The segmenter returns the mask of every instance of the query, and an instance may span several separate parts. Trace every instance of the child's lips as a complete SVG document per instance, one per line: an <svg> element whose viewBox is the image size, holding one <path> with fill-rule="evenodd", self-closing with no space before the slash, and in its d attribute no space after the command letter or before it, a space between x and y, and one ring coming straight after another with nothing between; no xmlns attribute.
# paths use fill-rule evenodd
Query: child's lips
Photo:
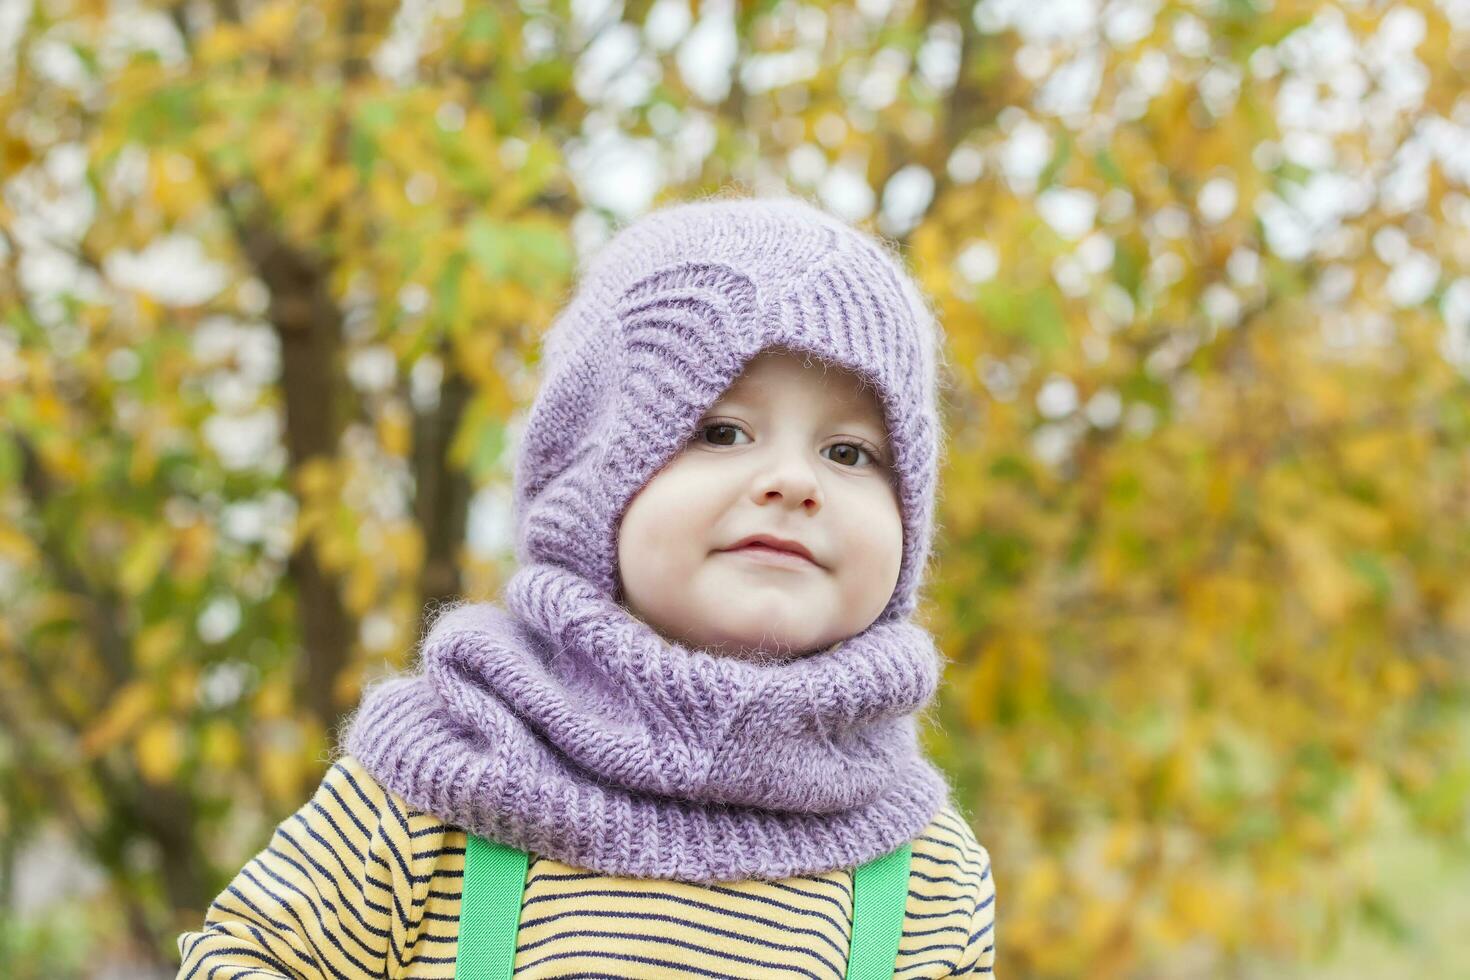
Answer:
<svg viewBox="0 0 1470 980"><path fill-rule="evenodd" d="M776 567L805 568L817 568L814 562L799 554L763 544L756 543L733 549L728 549L722 553L736 555Z"/></svg>

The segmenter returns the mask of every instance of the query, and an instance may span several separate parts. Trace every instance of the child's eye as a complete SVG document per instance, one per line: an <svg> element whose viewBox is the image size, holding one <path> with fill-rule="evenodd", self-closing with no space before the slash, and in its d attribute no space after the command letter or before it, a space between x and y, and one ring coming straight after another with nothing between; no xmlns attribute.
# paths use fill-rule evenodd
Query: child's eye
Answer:
<svg viewBox="0 0 1470 980"><path fill-rule="evenodd" d="M701 426L699 430L700 435L713 430L723 430L727 433L744 433L738 426L727 423L709 423ZM718 441L714 444L721 445L730 445L734 443Z"/></svg>
<svg viewBox="0 0 1470 980"><path fill-rule="evenodd" d="M843 450L843 456L833 457L834 461L851 466L859 465L864 454L868 459L870 465L878 466L882 464L878 451L873 447L863 443L851 441L843 441L826 448ZM710 442L715 445L733 445L737 444L734 440L736 434L747 435L742 428L732 423L716 423L701 424L696 433L696 438L702 438L708 433L715 433Z"/></svg>
<svg viewBox="0 0 1470 980"><path fill-rule="evenodd" d="M853 442L841 442L829 447L830 449L847 448L853 450L857 453L867 456L872 464L876 465L879 462L875 451L861 444ZM833 461L841 462L844 460L838 459Z"/></svg>

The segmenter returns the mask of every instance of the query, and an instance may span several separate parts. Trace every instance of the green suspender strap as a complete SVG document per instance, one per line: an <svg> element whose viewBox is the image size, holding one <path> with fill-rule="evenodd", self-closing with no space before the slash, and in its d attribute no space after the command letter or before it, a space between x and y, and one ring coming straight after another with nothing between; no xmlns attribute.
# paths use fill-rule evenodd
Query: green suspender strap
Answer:
<svg viewBox="0 0 1470 980"><path fill-rule="evenodd" d="M467 832L466 859L456 961L456 980L508 980L512 977L521 908L529 860L528 853ZM907 842L901 848L859 866L854 871L853 925L846 980L892 980L905 913L912 844Z"/></svg>
<svg viewBox="0 0 1470 980"><path fill-rule="evenodd" d="M467 832L465 872L462 887L462 898L456 959L456 980L510 980L513 971L522 900L529 861L529 853Z"/></svg>
<svg viewBox="0 0 1470 980"><path fill-rule="evenodd" d="M854 874L853 924L846 980L892 980L906 909L912 844L907 842L898 849L858 866Z"/></svg>

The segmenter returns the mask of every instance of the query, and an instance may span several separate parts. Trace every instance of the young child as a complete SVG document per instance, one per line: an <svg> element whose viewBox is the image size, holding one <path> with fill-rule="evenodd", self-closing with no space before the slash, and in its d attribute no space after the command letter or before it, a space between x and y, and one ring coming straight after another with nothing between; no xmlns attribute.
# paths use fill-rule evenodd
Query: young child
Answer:
<svg viewBox="0 0 1470 980"><path fill-rule="evenodd" d="M939 453L936 326L916 286L881 242L796 198L717 198L663 207L625 227L595 255L544 343L543 376L514 469L518 566L497 603L458 603L439 614L422 645L420 670L371 685L345 729L342 752L315 793L209 907L203 930L180 936L181 977L520 977L941 977L992 973L995 903L989 859L919 747L916 725L936 692L941 659L929 634L910 620L930 555ZM490 913L489 853L511 859ZM498 942L502 960L494 973L481 957ZM885 867L895 892L870 891ZM888 907L891 933L867 925Z"/></svg>

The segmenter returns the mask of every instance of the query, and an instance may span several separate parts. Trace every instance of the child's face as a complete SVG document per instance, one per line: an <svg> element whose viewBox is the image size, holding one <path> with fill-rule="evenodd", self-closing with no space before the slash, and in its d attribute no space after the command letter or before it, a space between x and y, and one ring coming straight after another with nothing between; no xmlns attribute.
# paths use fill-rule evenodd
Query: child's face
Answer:
<svg viewBox="0 0 1470 980"><path fill-rule="evenodd" d="M762 351L701 419L695 437L631 500L618 530L618 560L625 607L668 639L711 652L758 659L782 659L822 649L864 630L882 612L898 579L903 537L896 476L891 468L881 404L876 393L848 370L781 349ZM750 535L767 534L806 546L816 563L750 550L725 550Z"/></svg>

